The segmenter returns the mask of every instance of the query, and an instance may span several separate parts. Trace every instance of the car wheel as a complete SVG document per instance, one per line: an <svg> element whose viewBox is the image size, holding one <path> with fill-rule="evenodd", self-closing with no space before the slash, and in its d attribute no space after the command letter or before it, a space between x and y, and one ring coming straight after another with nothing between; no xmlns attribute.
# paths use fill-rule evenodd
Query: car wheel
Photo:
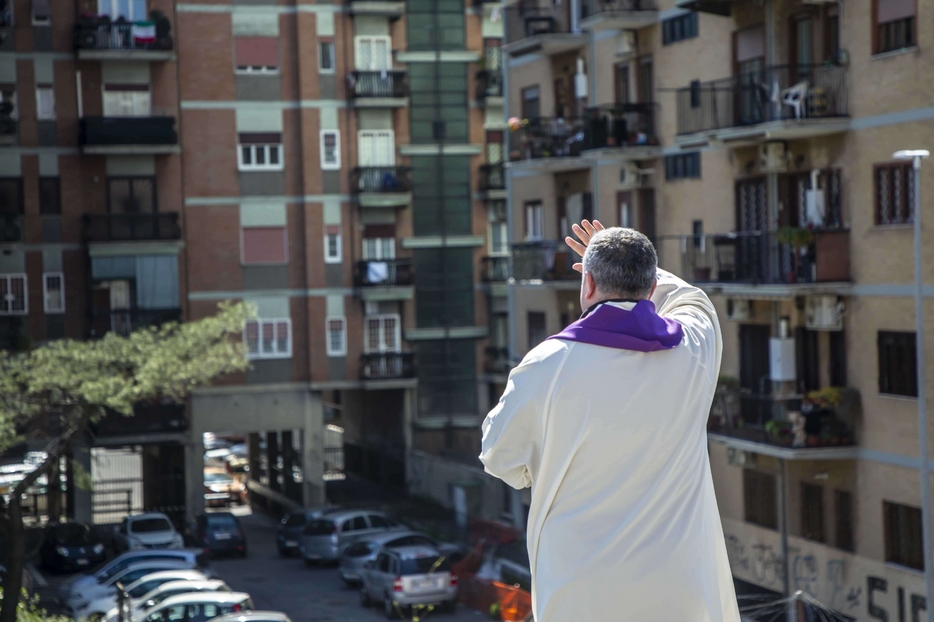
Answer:
<svg viewBox="0 0 934 622"><path fill-rule="evenodd" d="M398 613L394 603L388 594L384 598L384 613L387 619L398 619Z"/></svg>
<svg viewBox="0 0 934 622"><path fill-rule="evenodd" d="M370 598L365 585L360 588L360 603L362 607L367 608L372 608L372 602Z"/></svg>

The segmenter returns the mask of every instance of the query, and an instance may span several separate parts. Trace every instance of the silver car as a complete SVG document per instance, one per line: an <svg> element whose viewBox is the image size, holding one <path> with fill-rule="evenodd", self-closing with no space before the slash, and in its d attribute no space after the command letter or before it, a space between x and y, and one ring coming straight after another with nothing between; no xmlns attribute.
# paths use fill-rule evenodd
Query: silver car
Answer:
<svg viewBox="0 0 934 622"><path fill-rule="evenodd" d="M381 548L375 561L368 562L362 574L363 582L360 593L362 606L369 607L374 603L381 603L386 617L393 620L413 606L424 605L442 606L446 611L453 611L456 607L458 590L457 580L446 557L434 547L420 546L409 546L393 548Z"/></svg>
<svg viewBox="0 0 934 622"><path fill-rule="evenodd" d="M342 552L338 564L338 573L347 586L360 585L362 573L367 563L376 559L378 551L383 547L424 546L436 548L448 558L449 563L453 563L462 558L461 547L455 544L443 544L439 543L425 534L413 531L400 531L380 534L360 540L350 545Z"/></svg>
<svg viewBox="0 0 934 622"><path fill-rule="evenodd" d="M309 521L305 524L299 549L305 563L309 565L322 562L336 562L345 548L354 542L383 532L400 530L404 527L384 513L358 510L331 513Z"/></svg>

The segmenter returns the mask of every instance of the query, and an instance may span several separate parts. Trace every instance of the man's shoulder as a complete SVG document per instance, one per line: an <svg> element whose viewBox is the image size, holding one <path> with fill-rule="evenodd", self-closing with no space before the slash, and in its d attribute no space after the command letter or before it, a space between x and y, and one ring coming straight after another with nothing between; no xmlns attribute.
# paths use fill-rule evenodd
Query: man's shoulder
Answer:
<svg viewBox="0 0 934 622"><path fill-rule="evenodd" d="M563 360L570 350L574 343L558 339L546 339L527 353L520 364L520 366L539 364L558 364Z"/></svg>

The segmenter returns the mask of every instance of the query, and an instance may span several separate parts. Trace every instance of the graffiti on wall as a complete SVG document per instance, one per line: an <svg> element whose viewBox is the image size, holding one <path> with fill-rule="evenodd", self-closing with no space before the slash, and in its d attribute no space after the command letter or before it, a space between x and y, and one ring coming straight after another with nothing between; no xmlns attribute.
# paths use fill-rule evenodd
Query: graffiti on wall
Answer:
<svg viewBox="0 0 934 622"><path fill-rule="evenodd" d="M888 581L882 577L867 576L867 612L871 618L884 622L922 622L921 612L926 610L926 599L923 595L911 594L910 599L906 600L906 590L901 587L897 588L897 618L886 608L877 604L876 598L879 593L884 594L888 592ZM906 619L906 609L910 613L910 617Z"/></svg>

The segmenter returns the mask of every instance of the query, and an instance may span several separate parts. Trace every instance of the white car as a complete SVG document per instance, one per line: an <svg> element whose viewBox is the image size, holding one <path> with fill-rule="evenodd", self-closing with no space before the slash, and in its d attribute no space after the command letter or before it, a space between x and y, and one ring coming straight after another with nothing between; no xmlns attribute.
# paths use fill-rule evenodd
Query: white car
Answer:
<svg viewBox="0 0 934 622"><path fill-rule="evenodd" d="M100 609L92 610L91 605L107 597L115 600L117 592L116 584L120 583L124 588L132 584L145 576L159 571L191 569L184 561L141 561L131 565L121 572L116 574L104 582L87 587L78 593L71 595L67 603L76 621L87 618L93 613L103 614L110 609L113 605Z"/></svg>
<svg viewBox="0 0 934 622"><path fill-rule="evenodd" d="M231 589L223 580L185 580L171 581L163 584L138 598L132 598L129 604L129 619L136 619L169 598L177 595L196 592L231 592ZM116 604L105 616L105 622L117 622L120 615Z"/></svg>
<svg viewBox="0 0 934 622"><path fill-rule="evenodd" d="M290 618L285 614L281 612L265 611L249 611L242 613L235 613L215 618L212 622L291 622Z"/></svg>
<svg viewBox="0 0 934 622"><path fill-rule="evenodd" d="M253 602L248 594L241 592L197 592L170 597L158 605L133 620L133 622L204 622L227 614L247 612L253 609Z"/></svg>
<svg viewBox="0 0 934 622"><path fill-rule="evenodd" d="M119 552L149 549L181 549L184 544L183 539L167 516L161 513L147 513L126 517L115 530L113 541L114 549Z"/></svg>
<svg viewBox="0 0 934 622"><path fill-rule="evenodd" d="M202 568L207 566L209 560L202 550L147 550L125 553L115 558L98 570L93 574L81 574L63 583L60 588L64 600L69 600L73 595L78 594L89 587L104 583L116 574L121 572L134 563L148 560L171 561L183 561L193 567L201 568L203 573L210 578L211 572Z"/></svg>
<svg viewBox="0 0 934 622"><path fill-rule="evenodd" d="M174 568L172 569L152 572L127 585L122 586L132 601L136 600L153 591L162 585L170 582L183 581L203 581L209 579L201 572L197 570ZM82 610L82 616L91 619L96 619L100 617L106 617L107 612L117 607L119 596L117 588L92 598Z"/></svg>

